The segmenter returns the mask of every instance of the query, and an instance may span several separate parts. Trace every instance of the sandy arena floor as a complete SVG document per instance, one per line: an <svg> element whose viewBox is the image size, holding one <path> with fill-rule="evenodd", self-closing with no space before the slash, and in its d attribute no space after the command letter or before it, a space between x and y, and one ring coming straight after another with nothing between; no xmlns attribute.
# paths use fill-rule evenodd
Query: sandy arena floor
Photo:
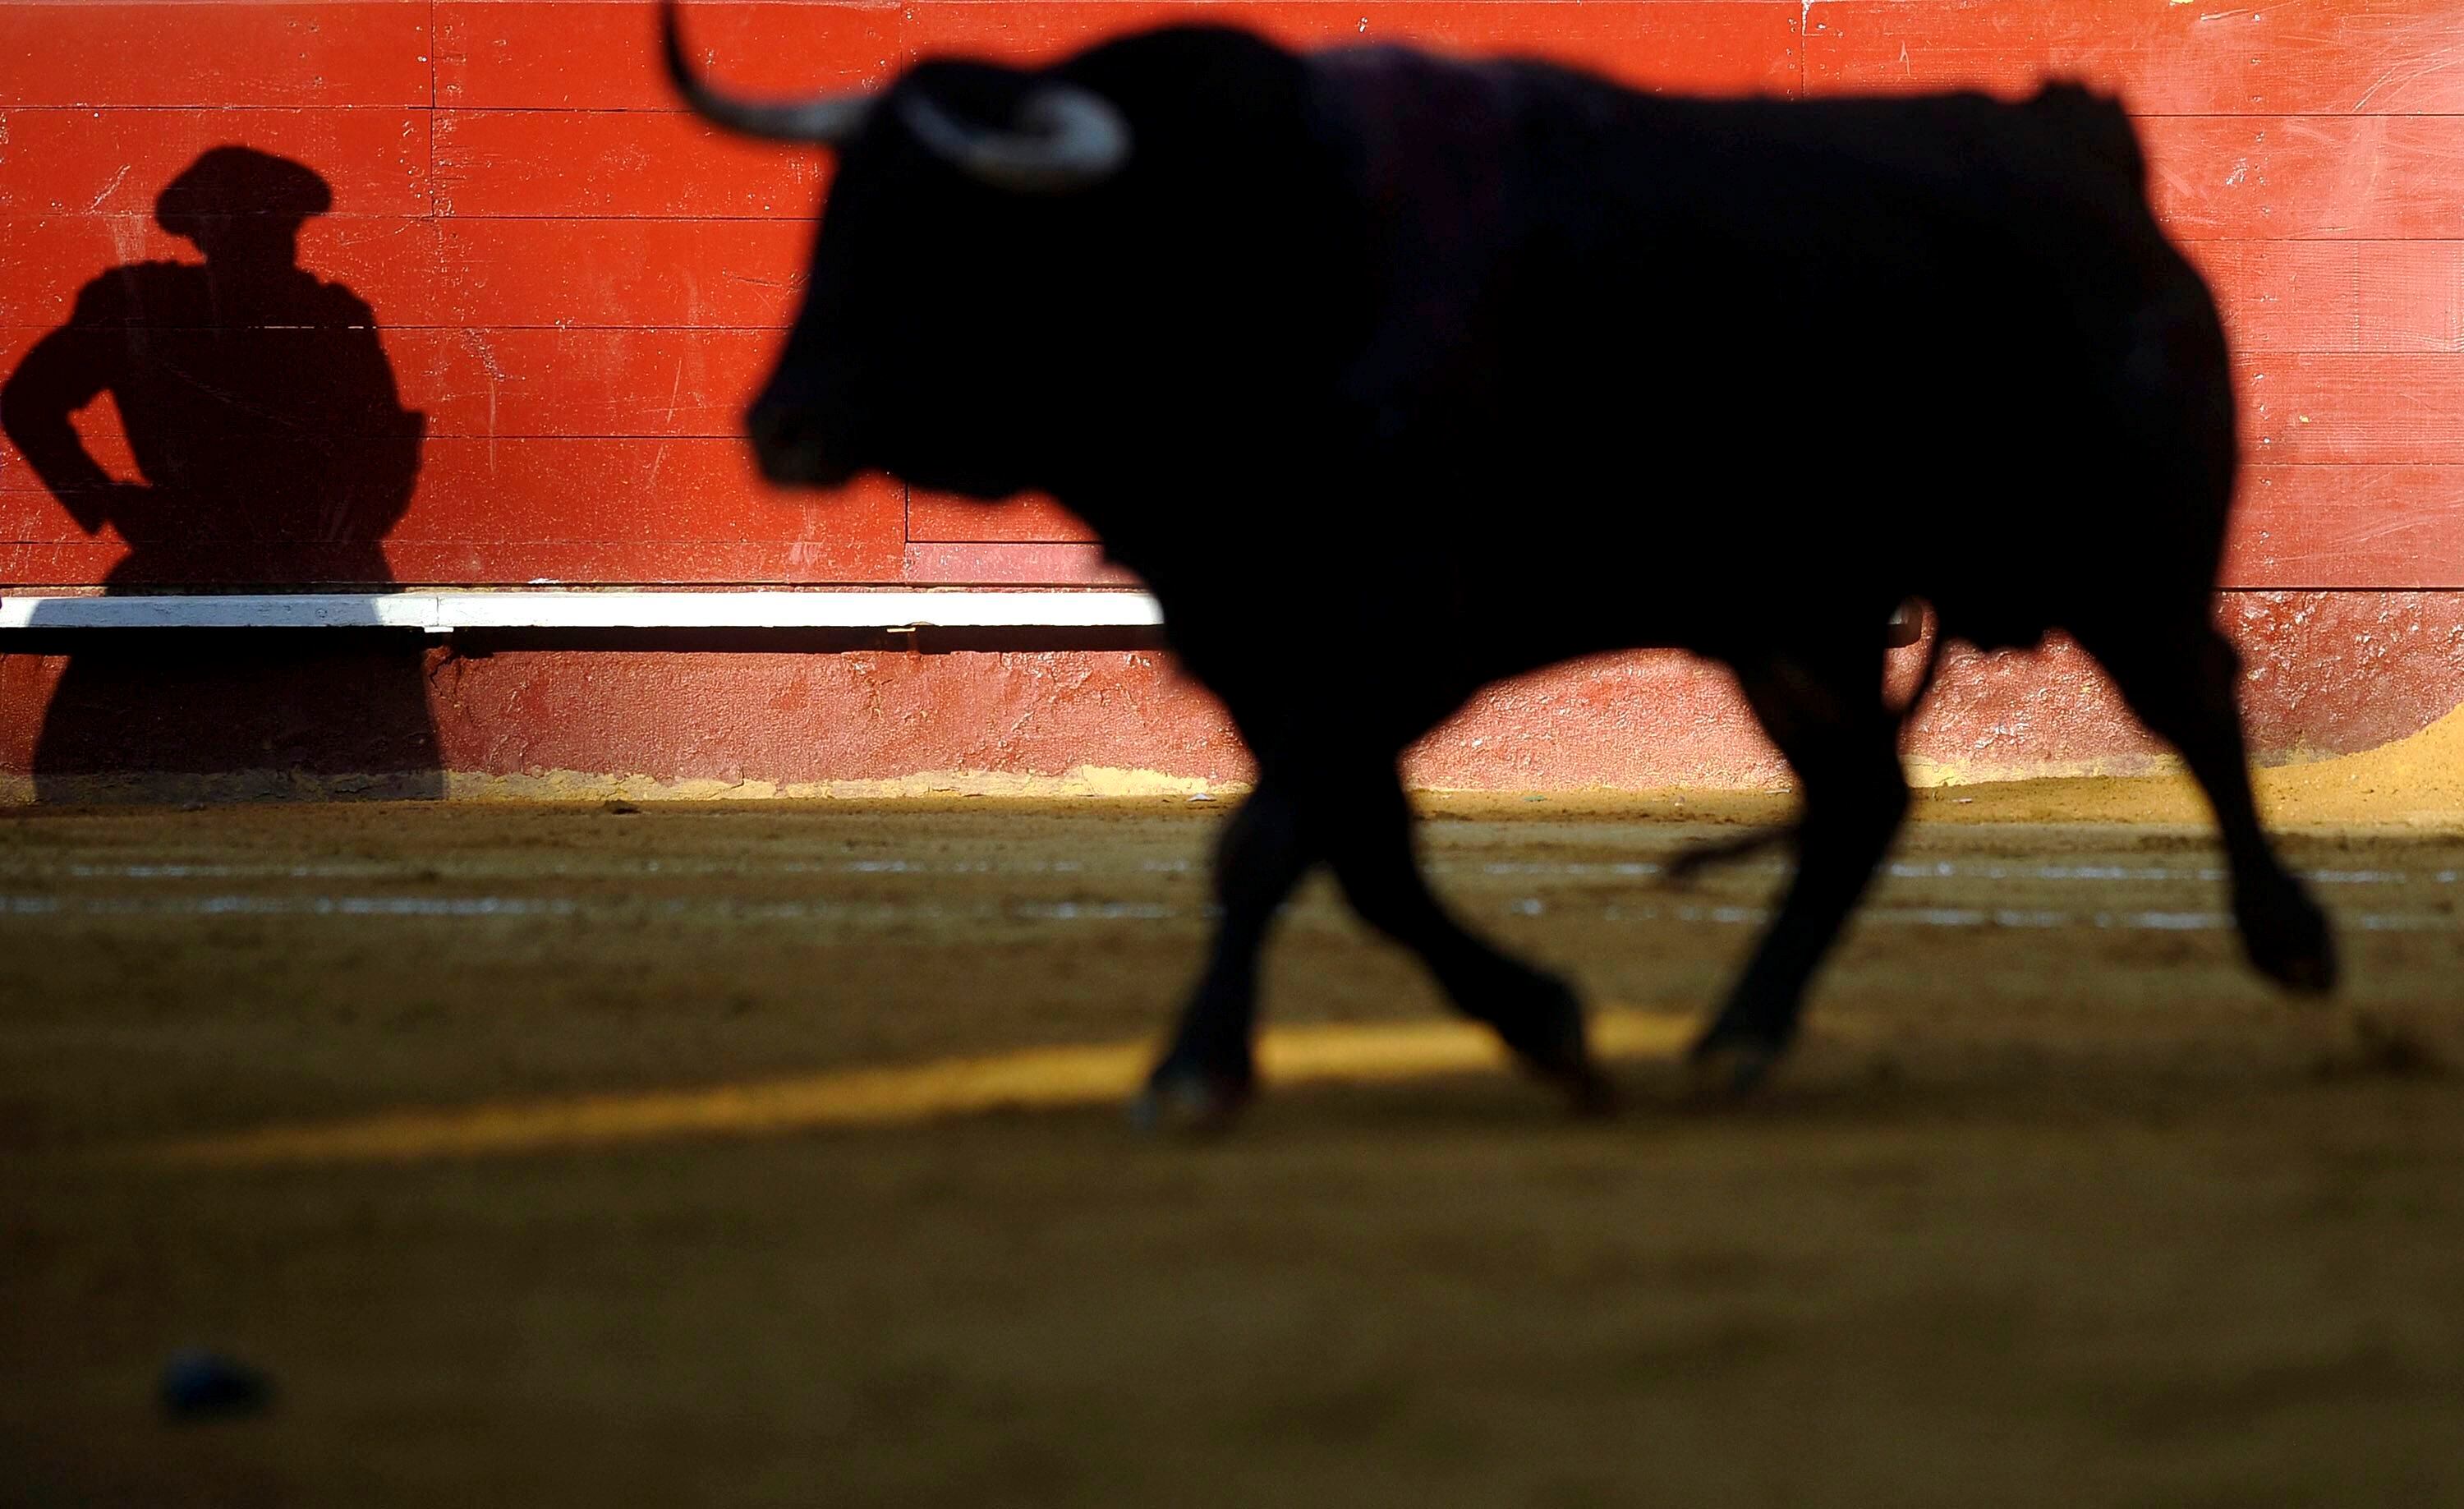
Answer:
<svg viewBox="0 0 2464 1509"><path fill-rule="evenodd" d="M1774 816L1777 801L1433 801L1431 869L1468 918L1577 977L1599 1005L1633 1104L1611 1124L1573 1124L1453 1026L1409 963L1361 933L1319 885L1290 911L1269 975L1279 1084L1236 1136L1199 1146L1139 1140L1116 1108L1201 944L1205 846L1225 804L241 809L0 817L0 1504L2428 1504L2464 1498L2464 838L2454 832L2310 828L2286 841L2340 921L2350 988L2330 1008L2290 1005L2241 967L2205 825L2042 820L2101 810L2193 813L2087 785L1935 794L1816 996L1806 1051L1756 1102L1688 1104L1671 1054L1739 959L1781 866L1743 865L1679 892L1656 867L1720 820ZM281 1390L268 1417L173 1428L153 1412L163 1359L200 1343L265 1366Z"/></svg>

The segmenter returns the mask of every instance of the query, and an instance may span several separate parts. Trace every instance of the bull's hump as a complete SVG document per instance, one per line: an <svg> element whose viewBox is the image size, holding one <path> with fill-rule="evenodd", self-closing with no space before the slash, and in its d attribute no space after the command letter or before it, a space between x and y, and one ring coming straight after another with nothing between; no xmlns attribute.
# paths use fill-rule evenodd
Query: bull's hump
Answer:
<svg viewBox="0 0 2464 1509"><path fill-rule="evenodd" d="M1382 45L1329 51L1309 58L1330 115L1356 166L1367 201L1391 212L1407 204L1421 212L1444 215L1463 210L1465 199L1493 198L1512 133L1513 99L1505 65L1450 60L1397 46Z"/></svg>

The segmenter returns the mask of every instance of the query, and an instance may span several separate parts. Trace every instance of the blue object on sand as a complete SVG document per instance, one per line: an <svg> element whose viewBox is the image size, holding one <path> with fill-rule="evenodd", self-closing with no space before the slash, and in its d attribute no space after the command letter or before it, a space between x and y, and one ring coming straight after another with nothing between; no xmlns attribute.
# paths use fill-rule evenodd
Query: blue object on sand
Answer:
<svg viewBox="0 0 2464 1509"><path fill-rule="evenodd" d="M205 1348L191 1348L175 1353L163 1368L158 1387L161 1406L167 1419L179 1422L242 1417L263 1413L271 1407L274 1392L271 1379L264 1372L246 1364Z"/></svg>

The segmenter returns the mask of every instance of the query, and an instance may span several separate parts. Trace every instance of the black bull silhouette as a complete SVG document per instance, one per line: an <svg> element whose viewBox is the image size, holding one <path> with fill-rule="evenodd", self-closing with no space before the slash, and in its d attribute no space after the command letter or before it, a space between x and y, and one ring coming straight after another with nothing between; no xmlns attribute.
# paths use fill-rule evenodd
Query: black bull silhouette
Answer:
<svg viewBox="0 0 2464 1509"><path fill-rule="evenodd" d="M1397 756L1486 683L1574 655L1634 646L1678 646L1725 662L1800 781L1799 860L1782 904L1693 1055L1712 1084L1749 1085L1790 1043L1808 984L1884 855L1908 804L1881 668L1894 609L1922 599L1947 635L1992 650L2067 631L2102 664L2141 720L2179 749L2220 820L2243 943L2259 970L2294 988L2327 989L2336 972L2326 918L2271 851L2255 814L2233 692L2237 658L2211 613L2238 455L2226 344L2211 293L2153 219L2136 136L2116 103L2062 84L2016 104L1974 95L1803 101L1657 98L1532 61L1455 62L1391 48L1295 55L1236 31L1186 27L1124 37L1038 72L933 60L876 96L746 101L703 83L683 52L672 1L663 11L671 72L696 110L726 127L839 153L802 312L747 425L771 477L825 487L869 469L991 501L1032 488L1057 495L1154 590L1185 667L1221 699L1259 763L1258 786L1221 835L1213 950L1140 1103L1151 1117L1203 1125L1228 1117L1251 1093L1258 955L1278 904L1321 861L1366 921L1419 954L1455 1003L1583 1108L1606 1103L1575 994L1453 921L1420 877Z"/></svg>

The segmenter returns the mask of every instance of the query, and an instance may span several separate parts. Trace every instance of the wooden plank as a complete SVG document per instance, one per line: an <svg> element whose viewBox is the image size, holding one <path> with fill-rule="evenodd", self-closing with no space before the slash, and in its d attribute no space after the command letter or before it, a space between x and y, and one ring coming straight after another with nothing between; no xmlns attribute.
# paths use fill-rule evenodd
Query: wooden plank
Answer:
<svg viewBox="0 0 2464 1509"><path fill-rule="evenodd" d="M1056 586L1136 586L1135 576L1105 561L1099 548L1093 544L1031 543L963 544L917 543L906 546L904 580L913 585Z"/></svg>
<svg viewBox="0 0 2464 1509"><path fill-rule="evenodd" d="M798 222L456 221L441 230L431 221L336 215L313 219L302 229L302 265L367 300L385 328L520 326L781 328L797 308L810 231ZM2188 244L2223 301L2237 348L2255 351L2464 351L2464 241L2336 243L2211 241ZM66 318L80 284L127 256L195 261L194 248L135 216L55 216L0 221L0 326L46 327ZM429 245L442 233L452 247L454 287L441 296Z"/></svg>
<svg viewBox="0 0 2464 1509"><path fill-rule="evenodd" d="M435 101L439 106L497 109L676 110L680 105L659 61L652 6L565 0L439 0ZM686 17L687 44L702 62L732 88L790 95L877 86L897 68L899 6L891 0L745 3L741 0L690 0Z"/></svg>
<svg viewBox="0 0 2464 1509"><path fill-rule="evenodd" d="M436 111L434 136L436 191L440 212L463 216L761 217L811 221L820 207L832 160L821 151L781 146L721 134L688 116L652 112L471 111Z"/></svg>
<svg viewBox="0 0 2464 1509"><path fill-rule="evenodd" d="M2209 282L2222 311L2229 336L2235 351L2356 351L2364 348L2359 300L2360 262L2364 255L2388 255L2385 244L2240 241L2189 241L2182 247Z"/></svg>
<svg viewBox="0 0 2464 1509"><path fill-rule="evenodd" d="M2464 589L2464 465L2257 465L2247 470L2228 555L2224 586L2256 589L2370 588L2415 589ZM906 576L913 583L1057 585L1114 579L1093 545L1018 544L941 544L915 539L909 544Z"/></svg>
<svg viewBox="0 0 2464 1509"><path fill-rule="evenodd" d="M1653 88L1793 93L1799 71L1793 41L1798 8L1789 0L1615 0L1579 6L1536 0L1377 0L1364 7L1313 0L1224 4L1164 0L1077 0L1029 5L950 0L905 8L884 3L751 4L698 0L688 16L688 40L700 58L733 88L787 93L877 87L904 61L928 53L1045 61L1126 31L1170 22L1201 21L1251 26L1295 47L1410 40L1455 51L1547 55L1587 65ZM442 105L493 108L673 109L675 98L657 67L648 14L628 7L544 0L446 0L438 6L437 101Z"/></svg>
<svg viewBox="0 0 2464 1509"><path fill-rule="evenodd" d="M776 334L762 331L453 329L381 330L378 339L394 375L402 406L427 414L429 434L439 437L741 438L742 413L775 361ZM230 363L285 363L294 370L316 370L354 352L336 350L354 343L324 330L148 331L144 359L204 373ZM107 400L86 422L98 458L126 459ZM0 378L6 378L44 329L0 329ZM0 472L20 465L20 459L0 436Z"/></svg>
<svg viewBox="0 0 2464 1509"><path fill-rule="evenodd" d="M2171 118L2143 121L2140 128L2150 165L2150 189L2160 215L2175 235L2208 239L2329 239L2407 240L2464 237L2464 198L2454 189L2464 178L2464 116L2397 117L2372 115L2348 117Z"/></svg>
<svg viewBox="0 0 2464 1509"><path fill-rule="evenodd" d="M413 215L429 212L429 111L373 107L365 110L214 109L141 110L20 109L0 112L0 214L151 214L165 187L210 147L240 146L297 162L325 179L334 210L359 214Z"/></svg>
<svg viewBox="0 0 2464 1509"><path fill-rule="evenodd" d="M2464 354L2292 353L2245 356L2237 378L2244 418L2244 447L2249 457L2275 465L2346 463L2433 463L2464 465Z"/></svg>
<svg viewBox="0 0 2464 1509"><path fill-rule="evenodd" d="M141 477L114 399L107 391L70 418L89 455L111 477L133 481ZM0 499L13 494L50 498L12 440L0 433ZM14 372L26 350L46 332L31 330L0 331L0 380ZM52 532L38 538L70 539L76 531L62 513ZM11 527L5 507L0 507L0 529Z"/></svg>
<svg viewBox="0 0 2464 1509"><path fill-rule="evenodd" d="M26 352L46 331L44 327L34 326L9 327L0 325L0 382L4 384L10 374L13 373ZM18 464L13 452L0 452L0 473L4 473ZM0 435L0 448L7 444L5 435Z"/></svg>
<svg viewBox="0 0 2464 1509"><path fill-rule="evenodd" d="M407 587L474 587L563 584L601 586L879 586L891 579L849 577L823 557L808 557L770 544L684 542L651 545L631 543L532 542L512 546L466 542L386 541L382 552L392 582ZM119 585L146 585L219 591L369 583L365 552L358 548L310 542L241 548L209 544L172 559L122 566ZM0 542L0 579L18 590L87 587L101 583L126 557L124 545L108 539L56 544Z"/></svg>
<svg viewBox="0 0 2464 1509"><path fill-rule="evenodd" d="M2464 352L2464 241L2365 245L2360 248L2356 263L2355 309L2361 350Z"/></svg>
<svg viewBox="0 0 2464 1509"><path fill-rule="evenodd" d="M384 552L366 545L324 541L264 541L199 540L177 550L154 550L140 555L115 535L56 542L0 539L0 579L14 588L88 587L176 587L209 590L262 588L267 586L378 585L394 579Z"/></svg>
<svg viewBox="0 0 2464 1509"><path fill-rule="evenodd" d="M2464 241L2343 242L2223 241L2188 243L2185 249L2199 265L2216 293L2236 348L2243 351L2464 352Z"/></svg>
<svg viewBox="0 0 2464 1509"><path fill-rule="evenodd" d="M837 539L851 548L863 545L886 505L893 541L903 543L903 505L896 484L875 480L853 485L848 505L838 495L773 488L759 479L749 449L738 440L721 437L614 443L589 438L478 439L444 436L424 444L411 508L392 533L406 539L731 542L786 544ZM0 495L20 500L7 529L20 541L69 541L84 532L23 468L0 479ZM200 538L317 538L351 524L319 514L295 521L258 510L221 521L206 515L189 521ZM356 442L343 437L330 442L337 455L347 455Z"/></svg>
<svg viewBox="0 0 2464 1509"><path fill-rule="evenodd" d="M11 499L4 526L11 538L23 541L69 542L89 531L64 505L74 503L99 528L104 523L123 534L181 534L202 539L370 538L385 531L387 522L373 511L385 505L378 488L362 488L363 501L343 500L339 505L269 496L265 462L254 454L224 448L219 435L208 434L180 443L164 436L160 450L184 463L186 482L176 495L98 499L80 490L59 499L27 467L12 465L0 476L0 499ZM132 456L116 409L107 397L76 417L87 452L122 490L146 487L148 480ZM366 437L327 434L316 445L330 477L371 479L388 473L398 478L406 463L401 446ZM228 512L217 512L216 498L230 499ZM279 464L297 464L297 450Z"/></svg>
<svg viewBox="0 0 2464 1509"><path fill-rule="evenodd" d="M1251 26L1295 47L1408 40L1457 51L1547 55L1585 64L1651 87L1720 91L1793 92L1799 74L1793 37L1799 8L1786 0L1617 0L1578 6L1536 0L1377 0L1365 7L1312 0L1223 4L1162 0L1079 0L1025 5L950 0L906 8L881 3L753 4L704 1L692 6L687 33L694 52L733 87L793 93L876 86L913 55L958 54L1041 62L1141 26L1196 20ZM671 110L675 100L657 67L648 15L627 7L543 0L446 0L438 6L437 100L442 106Z"/></svg>
<svg viewBox="0 0 2464 1509"><path fill-rule="evenodd" d="M441 320L430 322L474 327L522 326L777 328L790 322L800 303L813 229L801 221L687 221L546 219L451 219L438 222Z"/></svg>
<svg viewBox="0 0 2464 1509"><path fill-rule="evenodd" d="M2464 466L2254 466L2245 477L2224 570L2223 586L2248 588L2450 589L2464 588Z"/></svg>
<svg viewBox="0 0 2464 1509"><path fill-rule="evenodd" d="M589 438L493 440L447 437L429 442L415 502L396 533L402 539L516 543L531 541L765 544L828 557L870 579L894 575L903 538L903 496L896 483L870 477L834 494L777 489L759 480L749 447L736 438L688 438L618 444Z"/></svg>
<svg viewBox="0 0 2464 1509"><path fill-rule="evenodd" d="M454 546L489 563L484 580L519 583L542 573L530 566L547 546L631 547L645 561L672 548L680 561L710 557L704 546L730 546L732 561L766 563L742 581L895 581L903 563L903 489L885 478L869 478L831 494L789 492L760 482L746 446L731 438L614 443L598 440L481 440L446 437L427 442L410 508L385 537L387 549ZM148 544L146 569L172 581L196 568L185 557L216 563L209 569L262 583L290 580L281 565L301 545L343 546L323 516L288 520L253 512L228 520L185 518L186 535ZM0 539L18 545L76 546L90 539L65 507L18 467L0 474Z"/></svg>
<svg viewBox="0 0 2464 1509"><path fill-rule="evenodd" d="M427 413L429 434L440 437L741 437L741 412L775 360L776 336L770 332L652 330L422 330L392 331L383 337L406 406ZM2240 363L2245 441L2252 456L2278 462L2464 462L2464 356L2357 353L2252 353ZM1088 526L1046 499L994 505L918 490L908 503L908 539L921 543L1090 542ZM133 477L115 419L104 413L88 423L98 459ZM314 365L322 336L314 331L249 333L253 351L297 345L296 362ZM10 370L39 331L0 331L0 374ZM184 360L176 336L153 338L161 357L202 368L211 352ZM0 438L0 470L19 462Z"/></svg>
<svg viewBox="0 0 2464 1509"><path fill-rule="evenodd" d="M312 434L345 451L353 441L400 433L399 409L385 404L366 363L365 347L348 332L275 328L235 331L191 330L144 332L143 361L158 372L171 371L236 394L239 409L265 412L278 403L294 406L284 417L295 433ZM133 482L141 477L116 395L107 390L69 418L90 456L109 475ZM247 465L248 453L234 454L224 434L231 410L208 409L206 419L188 419L189 433L157 432L153 454L225 457L229 465ZM101 369L109 372L127 359L114 348L121 337L107 331L86 331L66 338ZM33 490L41 486L13 443L0 436L0 490ZM25 349L47 331L12 331L0 338L0 376L14 372ZM415 389L416 382L401 383L400 350L388 352L400 387ZM405 406L419 407L415 395Z"/></svg>
<svg viewBox="0 0 2464 1509"><path fill-rule="evenodd" d="M2075 78L2122 96L2134 111L2151 115L2464 114L2464 53L2458 52L2453 0L2279 0L2253 5L2117 5L2108 0L1824 0L1810 7L1805 66L1810 92L1975 88L2009 96L2026 94L2048 77Z"/></svg>
<svg viewBox="0 0 2464 1509"><path fill-rule="evenodd" d="M1105 39L1151 26L1196 21L1250 28L1288 47L1303 49L1404 42L1476 55L1504 54L1546 57L1589 68L1642 88L1717 93L1795 93L1800 71L1793 39L1800 8L1784 0L1606 0L1577 5L1540 0L1375 0L1347 6L1327 0L1065 0L1028 5L981 0L921 0L910 6L903 40L909 55L979 56L1016 63L1044 63Z"/></svg>
<svg viewBox="0 0 2464 1509"><path fill-rule="evenodd" d="M177 0L12 0L0 8L0 108L23 106L241 107L428 106L431 101L429 0L308 0L304 3L183 3Z"/></svg>
<svg viewBox="0 0 2464 1509"><path fill-rule="evenodd" d="M299 264L327 280L341 282L372 306L381 326L513 327L518 326L779 328L789 322L798 307L812 231L804 222L547 219L433 220L336 214L311 219L302 229ZM46 325L65 321L83 283L124 260L198 260L194 247L133 214L0 220L0 326Z"/></svg>
<svg viewBox="0 0 2464 1509"><path fill-rule="evenodd" d="M903 542L897 486L875 478L836 496L787 494L759 483L741 443L726 439L656 442L445 440L429 441L413 505L384 544L402 580L520 583L539 578L627 581L874 582L901 579L919 584L1067 585L1128 580L1089 544ZM2247 474L2225 584L2251 588L2464 588L2464 465L2256 465ZM333 574L365 556L365 547L317 538L311 527L265 538L267 520L253 516L150 546L142 574L149 580L255 583L359 579ZM86 537L60 504L12 466L0 474L0 580L55 585L98 582L121 550L114 536Z"/></svg>
<svg viewBox="0 0 2464 1509"><path fill-rule="evenodd" d="M52 326L67 320L83 284L121 264L143 260L201 261L192 243L161 231L146 214L95 214L0 219L0 327ZM298 264L328 282L341 282L372 306L380 325L437 322L435 221L425 218L332 214L312 218L300 229Z"/></svg>
<svg viewBox="0 0 2464 1509"><path fill-rule="evenodd" d="M66 544L22 543L6 537L4 525L0 525L0 582L18 591L47 588L90 587L103 582L114 565L127 552L116 539L87 540ZM11 499L0 496L0 520L5 520Z"/></svg>
<svg viewBox="0 0 2464 1509"><path fill-rule="evenodd" d="M1532 56L1584 69L1651 92L1794 96L1803 92L1798 23L1803 10L1751 0L1635 0L1598 4L1499 4L1492 0L1452 4L1396 4L1388 16L1367 10L1368 30L1337 40L1408 42L1460 55Z"/></svg>
<svg viewBox="0 0 2464 1509"><path fill-rule="evenodd" d="M992 505L963 497L911 489L908 499L907 537L913 543L1090 543L1097 537L1086 523L1048 497L1036 495Z"/></svg>
<svg viewBox="0 0 2464 1509"><path fill-rule="evenodd" d="M828 543L780 544L691 541L653 544L578 542L525 543L512 548L473 543L406 541L386 544L397 581L440 585L585 584L594 585L735 585L766 586L883 585L898 580L869 554L856 559Z"/></svg>
<svg viewBox="0 0 2464 1509"><path fill-rule="evenodd" d="M480 437L564 436L741 437L743 411L775 362L779 337L767 331L532 329L397 330L386 338L407 404L426 411L435 435Z"/></svg>

